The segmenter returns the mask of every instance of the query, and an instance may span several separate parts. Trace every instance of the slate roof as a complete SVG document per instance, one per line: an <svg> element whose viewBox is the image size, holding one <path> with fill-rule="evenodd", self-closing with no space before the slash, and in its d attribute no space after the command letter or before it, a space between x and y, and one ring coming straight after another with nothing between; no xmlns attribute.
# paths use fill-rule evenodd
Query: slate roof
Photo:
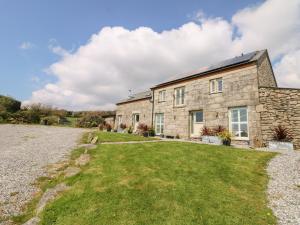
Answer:
<svg viewBox="0 0 300 225"><path fill-rule="evenodd" d="M198 71L194 71L190 73L175 79L165 82L159 84L151 88L152 89L163 86L175 83L197 77L203 76L213 72L222 70L228 68L234 67L240 65L248 64L248 63L257 61L266 51L267 50L262 50L260 51L256 51L244 54L241 55L236 57L221 61L217 63L204 68L199 69Z"/></svg>
<svg viewBox="0 0 300 225"><path fill-rule="evenodd" d="M152 93L150 90L148 91L141 92L134 94L128 98L121 101L116 104L119 104L125 103L127 102L131 102L139 100L151 98L152 97Z"/></svg>

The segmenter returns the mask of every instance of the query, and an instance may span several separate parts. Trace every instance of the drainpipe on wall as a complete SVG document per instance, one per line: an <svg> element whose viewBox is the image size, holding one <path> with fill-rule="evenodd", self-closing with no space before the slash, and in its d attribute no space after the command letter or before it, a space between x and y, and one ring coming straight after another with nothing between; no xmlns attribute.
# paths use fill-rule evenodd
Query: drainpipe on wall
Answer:
<svg viewBox="0 0 300 225"><path fill-rule="evenodd" d="M154 120L153 122L154 118L154 88L152 91L152 113L151 117L152 115L151 125L154 130L154 125L153 127L154 123Z"/></svg>

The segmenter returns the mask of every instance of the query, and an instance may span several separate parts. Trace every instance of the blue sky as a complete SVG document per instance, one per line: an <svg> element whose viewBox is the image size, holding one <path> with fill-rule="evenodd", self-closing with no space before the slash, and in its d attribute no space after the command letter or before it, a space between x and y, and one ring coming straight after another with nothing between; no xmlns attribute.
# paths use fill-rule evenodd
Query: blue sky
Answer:
<svg viewBox="0 0 300 225"><path fill-rule="evenodd" d="M119 26L131 32L140 27L147 27L158 33L166 31L177 30L182 26L196 20L197 13L203 13L206 21L214 21L220 16L224 26L232 26L232 30L247 28L252 26L252 20L245 23L243 19L250 16L242 14L236 23L232 25L232 17L242 10L249 8L254 15L259 13L257 9L264 4L271 9L272 5L277 4L275 0L269 0L269 7L264 1L256 0L252 1L248 0L242 1L233 0L223 1L212 0L208 1L193 0L187 1L174 1L169 0L163 1L141 1L136 0L120 1L109 1L91 0L87 1L71 0L53 0L49 1L31 0L24 1L8 0L0 0L0 25L1 29L0 56L0 94L6 94L22 100L32 99L32 92L42 89L48 84L57 86L60 81L64 82L65 77L71 76L52 70L50 74L45 72L53 65L64 61L67 56L61 53L55 53L54 47L58 47L69 54L76 55L79 47L87 46L92 35L96 35L104 27L114 27ZM76 90L70 85L64 84L57 92L63 92L67 86L73 94ZM95 105L86 100L82 107ZM282 57L282 53L275 52L273 58ZM195 22L200 26L206 23L200 20ZM216 29L221 23L215 23ZM109 102L103 103L98 103L106 106ZM251 46L243 49L252 50ZM201 62L199 57L199 66L203 66ZM89 94L83 93L85 99ZM57 106L64 107L63 102ZM298 0L290 0L298 4ZM114 62L115 66L121 62ZM235 31L230 35L235 36ZM220 42L224 41L220 36ZM89 73L83 76L89 77ZM110 102L118 98L114 97ZM240 25L239 21L245 24ZM45 103L54 104L46 101ZM102 83L98 85L103 87Z"/></svg>
<svg viewBox="0 0 300 225"><path fill-rule="evenodd" d="M1 29L0 56L0 90L1 94L7 94L22 100L29 98L32 91L38 87L37 83L32 82L33 77L46 76L50 80L55 80L55 77L44 75L43 70L52 63L58 60L58 56L49 51L48 47L50 39L54 39L62 46L67 49L73 49L85 43L93 33L98 31L105 26L121 26L132 29L142 26L150 27L156 31L175 28L191 20L191 16L201 9L209 15L230 18L233 13L240 8L248 5L257 3L259 1L238 1L234 0L228 1L188 1L141 1L137 0L121 1L107 1L91 0L87 1L71 0L53 0L49 1L31 0L24 1L8 0L2 0L0 3L0 25ZM29 42L33 44L33 48L25 51L18 47L24 42Z"/></svg>

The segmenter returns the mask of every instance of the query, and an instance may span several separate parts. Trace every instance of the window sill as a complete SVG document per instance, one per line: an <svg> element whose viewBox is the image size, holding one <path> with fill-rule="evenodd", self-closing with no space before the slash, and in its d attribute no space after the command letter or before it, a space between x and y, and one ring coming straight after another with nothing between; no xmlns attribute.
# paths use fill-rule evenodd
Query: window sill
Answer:
<svg viewBox="0 0 300 225"><path fill-rule="evenodd" d="M211 92L209 93L210 95L219 94L223 93L223 91L219 91L221 92Z"/></svg>
<svg viewBox="0 0 300 225"><path fill-rule="evenodd" d="M180 105L174 105L173 108L182 108L186 106L187 105L184 104Z"/></svg>
<svg viewBox="0 0 300 225"><path fill-rule="evenodd" d="M249 141L250 140L249 137L233 137L232 140L243 141Z"/></svg>
<svg viewBox="0 0 300 225"><path fill-rule="evenodd" d="M167 101L165 100L163 101L158 101L158 103L162 103Z"/></svg>

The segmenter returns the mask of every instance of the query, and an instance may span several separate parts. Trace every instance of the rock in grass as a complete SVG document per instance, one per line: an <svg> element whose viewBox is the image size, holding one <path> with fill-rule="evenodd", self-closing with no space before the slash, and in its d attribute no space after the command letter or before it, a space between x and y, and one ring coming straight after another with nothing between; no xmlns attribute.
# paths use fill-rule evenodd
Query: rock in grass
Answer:
<svg viewBox="0 0 300 225"><path fill-rule="evenodd" d="M90 155L88 154L81 154L79 158L75 160L75 165L79 166L83 166L87 164L90 160Z"/></svg>
<svg viewBox="0 0 300 225"><path fill-rule="evenodd" d="M22 225L37 225L40 221L41 220L37 217L34 217L32 218Z"/></svg>
<svg viewBox="0 0 300 225"><path fill-rule="evenodd" d="M64 171L65 177L71 177L77 175L81 170L80 168L76 167L69 167Z"/></svg>
<svg viewBox="0 0 300 225"><path fill-rule="evenodd" d="M47 204L48 203L56 198L58 194L64 191L69 189L69 188L66 184L62 183L57 185L53 188L47 189L48 190L44 193L37 206L37 214L39 214L44 209ZM34 223L32 223L27 224L26 222L26 225L32 224Z"/></svg>

